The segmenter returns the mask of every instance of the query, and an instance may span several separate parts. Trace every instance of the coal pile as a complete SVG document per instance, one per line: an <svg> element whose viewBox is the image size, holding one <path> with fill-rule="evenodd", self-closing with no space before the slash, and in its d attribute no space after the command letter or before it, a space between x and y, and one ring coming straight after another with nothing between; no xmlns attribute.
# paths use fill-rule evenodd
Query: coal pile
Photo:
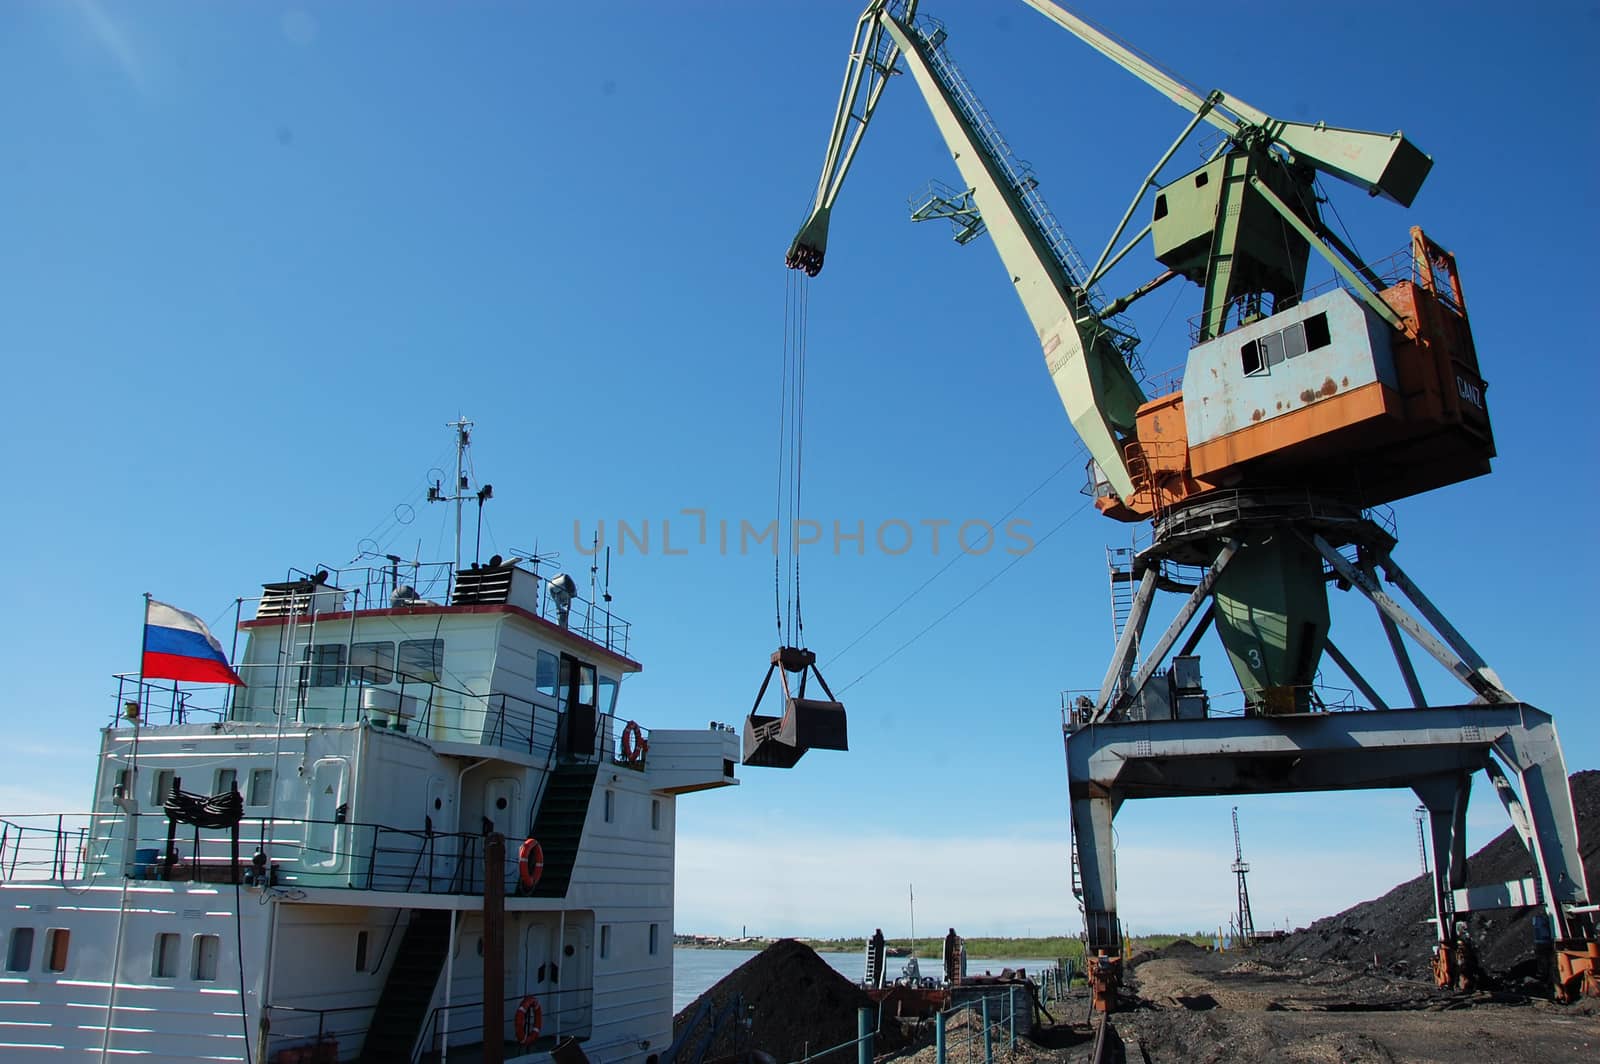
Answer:
<svg viewBox="0 0 1600 1064"><path fill-rule="evenodd" d="M1257 946L1262 956L1283 960L1306 959L1370 965L1376 956L1378 965L1419 977L1428 975L1436 932L1430 920L1435 916L1430 879L1420 876L1375 899L1316 922L1282 940ZM1472 914L1469 925L1482 964L1492 976L1511 981L1533 972L1531 910ZM1600 770L1572 774L1570 781L1584 867L1591 889L1600 884ZM1509 881L1532 874L1530 854L1510 827L1468 859L1468 880L1474 884Z"/></svg>
<svg viewBox="0 0 1600 1064"><path fill-rule="evenodd" d="M678 1036L709 998L712 1016L718 1015L735 996L742 996L745 1016L751 1021L747 1035L737 1024L726 1024L709 1046L707 1060L754 1050L763 1052L780 1062L796 1061L809 1054L857 1039L859 1008L875 1008L865 992L836 971L809 947L791 939L780 939L730 973L674 1017L674 1036ZM833 1062L854 1061L857 1048L853 1044L824 1059ZM894 1048L892 1032L884 1031L876 1038L875 1053ZM705 1023L688 1038L691 1047L701 1038Z"/></svg>

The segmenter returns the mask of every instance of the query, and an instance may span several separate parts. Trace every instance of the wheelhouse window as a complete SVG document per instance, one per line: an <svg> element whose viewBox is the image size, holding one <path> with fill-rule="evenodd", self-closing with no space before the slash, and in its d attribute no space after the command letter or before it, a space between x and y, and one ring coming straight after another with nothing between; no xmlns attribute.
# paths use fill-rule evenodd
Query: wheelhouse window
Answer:
<svg viewBox="0 0 1600 1064"><path fill-rule="evenodd" d="M559 660L556 655L540 649L537 653L535 686L537 693L553 698L558 697L559 675Z"/></svg>
<svg viewBox="0 0 1600 1064"><path fill-rule="evenodd" d="M174 770L160 770L155 773L151 790L151 803L155 806L162 806L173 789L175 778Z"/></svg>
<svg viewBox="0 0 1600 1064"><path fill-rule="evenodd" d="M350 648L349 661L349 680L351 684L367 686L390 683L393 679L395 660L395 643L387 641L353 643Z"/></svg>
<svg viewBox="0 0 1600 1064"><path fill-rule="evenodd" d="M572 705L594 708L596 704L597 689L596 666L564 654L560 660L560 685L559 696L562 710Z"/></svg>
<svg viewBox="0 0 1600 1064"><path fill-rule="evenodd" d="M301 683L314 687L342 686L344 682L347 647L341 643L308 646L303 649L302 659L306 664L300 670Z"/></svg>
<svg viewBox="0 0 1600 1064"><path fill-rule="evenodd" d="M614 715L618 689L618 681L614 678L602 676L599 682L599 697L598 708L600 712Z"/></svg>
<svg viewBox="0 0 1600 1064"><path fill-rule="evenodd" d="M214 775L212 794L217 795L230 793L237 788L237 770L233 768L218 768Z"/></svg>
<svg viewBox="0 0 1600 1064"><path fill-rule="evenodd" d="M441 676L444 641L440 639L401 640L398 651L398 671L402 680L406 682L438 682Z"/></svg>

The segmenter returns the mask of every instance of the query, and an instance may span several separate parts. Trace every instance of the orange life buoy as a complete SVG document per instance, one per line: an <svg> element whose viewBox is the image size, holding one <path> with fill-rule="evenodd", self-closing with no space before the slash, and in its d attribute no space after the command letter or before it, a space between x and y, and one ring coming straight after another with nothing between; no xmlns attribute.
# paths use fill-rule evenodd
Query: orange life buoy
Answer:
<svg viewBox="0 0 1600 1064"><path fill-rule="evenodd" d="M524 1047L531 1045L540 1035L542 1028L542 1009L536 997L529 995L521 999L514 1016L514 1029L518 1044Z"/></svg>
<svg viewBox="0 0 1600 1064"><path fill-rule="evenodd" d="M529 836L520 847L518 861L519 880L524 889L531 890L536 886L542 875L544 859L541 844L535 839Z"/></svg>
<svg viewBox="0 0 1600 1064"><path fill-rule="evenodd" d="M636 764L643 760L648 749L648 742L643 736L640 728L635 721L629 721L623 730L621 738L623 760L630 764Z"/></svg>

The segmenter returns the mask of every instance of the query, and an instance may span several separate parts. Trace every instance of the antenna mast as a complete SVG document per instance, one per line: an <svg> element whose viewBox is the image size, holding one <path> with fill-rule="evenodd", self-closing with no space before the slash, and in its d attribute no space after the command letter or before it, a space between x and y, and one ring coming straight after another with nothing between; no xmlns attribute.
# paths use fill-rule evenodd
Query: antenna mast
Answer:
<svg viewBox="0 0 1600 1064"><path fill-rule="evenodd" d="M1253 942L1254 931L1247 886L1246 877L1249 867L1242 859L1242 850L1237 807L1232 808L1232 820L1235 845L1235 860L1231 868L1237 877L1238 897L1238 912L1237 917L1238 935L1242 945L1248 946Z"/></svg>
<svg viewBox="0 0 1600 1064"><path fill-rule="evenodd" d="M475 423L463 416L455 422L447 423L446 427L456 429L456 463L455 480L451 494L442 493L442 486L436 481L429 489L427 497L429 502L453 502L455 506L455 540L453 573L460 570L462 537L463 502L470 497L466 490L467 486L464 464L466 452L470 446L470 430ZM486 493L480 499L480 508L483 500L489 497Z"/></svg>

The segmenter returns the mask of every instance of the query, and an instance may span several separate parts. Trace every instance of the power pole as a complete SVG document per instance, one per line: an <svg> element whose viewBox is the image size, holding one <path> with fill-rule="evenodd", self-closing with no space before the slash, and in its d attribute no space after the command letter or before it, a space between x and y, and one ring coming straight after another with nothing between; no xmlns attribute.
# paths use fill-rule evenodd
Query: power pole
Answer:
<svg viewBox="0 0 1600 1064"><path fill-rule="evenodd" d="M1241 945L1248 947L1252 942L1254 931L1246 879L1249 866L1243 861L1237 807L1233 807L1232 817L1235 846L1235 860L1231 868L1237 877L1238 899L1238 934Z"/></svg>

